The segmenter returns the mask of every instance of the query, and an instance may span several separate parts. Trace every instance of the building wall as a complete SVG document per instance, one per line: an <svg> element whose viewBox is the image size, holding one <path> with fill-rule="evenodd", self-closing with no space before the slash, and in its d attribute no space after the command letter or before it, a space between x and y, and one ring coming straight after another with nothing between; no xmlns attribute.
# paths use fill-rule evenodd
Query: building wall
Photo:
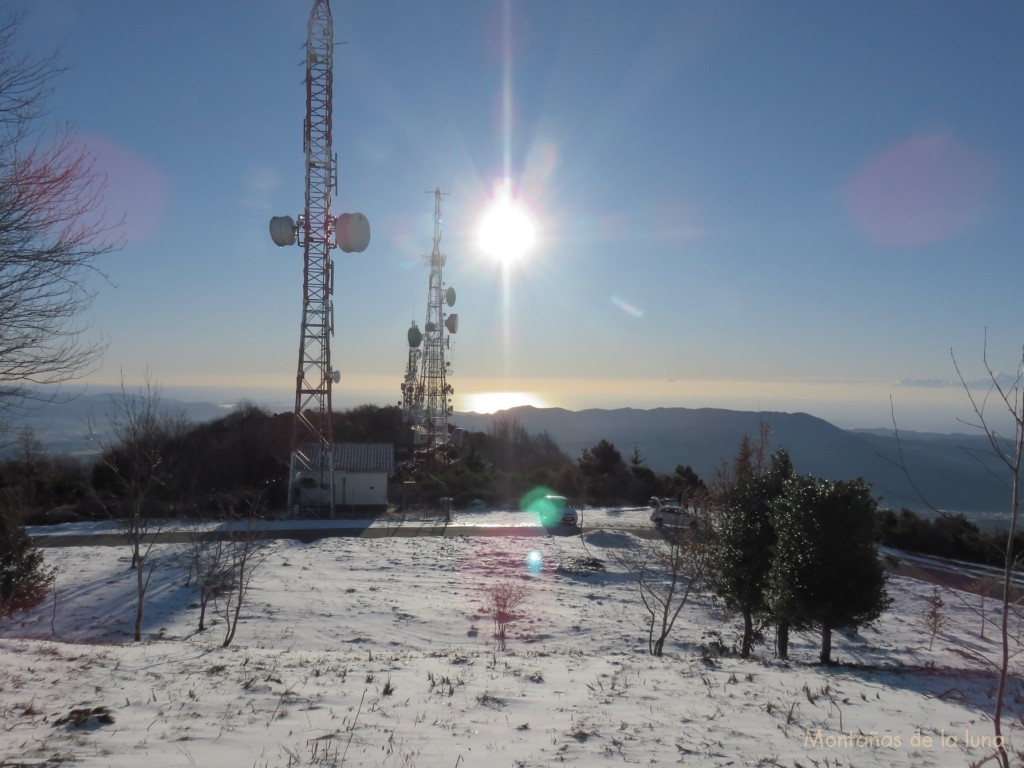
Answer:
<svg viewBox="0 0 1024 768"><path fill-rule="evenodd" d="M339 507L343 506L364 507L387 507L387 473L381 472L357 472L335 471L335 505Z"/></svg>

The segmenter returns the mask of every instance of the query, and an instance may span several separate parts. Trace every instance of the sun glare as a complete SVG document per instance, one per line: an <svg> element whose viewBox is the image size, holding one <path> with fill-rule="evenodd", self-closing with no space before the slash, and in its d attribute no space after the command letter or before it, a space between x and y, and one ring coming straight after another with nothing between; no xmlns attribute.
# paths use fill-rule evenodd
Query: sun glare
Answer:
<svg viewBox="0 0 1024 768"><path fill-rule="evenodd" d="M485 213L479 225L478 240L482 250L504 265L509 265L519 260L532 248L536 241L536 226L530 213L521 205L507 197L499 197Z"/></svg>
<svg viewBox="0 0 1024 768"><path fill-rule="evenodd" d="M465 410L469 412L484 413L491 413L519 406L527 405L540 408L547 407L541 398L533 393L525 392L478 392L463 396Z"/></svg>

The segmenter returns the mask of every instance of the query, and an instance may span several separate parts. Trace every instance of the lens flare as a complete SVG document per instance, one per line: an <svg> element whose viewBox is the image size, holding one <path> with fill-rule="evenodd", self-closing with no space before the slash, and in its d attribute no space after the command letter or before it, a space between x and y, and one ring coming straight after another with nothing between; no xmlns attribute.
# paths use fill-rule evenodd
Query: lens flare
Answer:
<svg viewBox="0 0 1024 768"><path fill-rule="evenodd" d="M917 247L945 242L970 231L991 208L997 169L987 156L950 136L938 134L925 134L911 137L879 153L853 176L843 190L843 199L853 219L871 242L888 247Z"/></svg>
<svg viewBox="0 0 1024 768"><path fill-rule="evenodd" d="M643 310L635 306L615 295L611 296L611 303L624 312L636 318L642 318L644 314Z"/></svg>
<svg viewBox="0 0 1024 768"><path fill-rule="evenodd" d="M562 499L555 490L542 486L537 486L522 497L520 501L520 509L530 515L543 526L547 527L557 524L560 520L563 508L558 500Z"/></svg>
<svg viewBox="0 0 1024 768"><path fill-rule="evenodd" d="M527 568L530 573L538 573L542 570L543 560L542 554L536 550L532 550L527 554L526 559Z"/></svg>

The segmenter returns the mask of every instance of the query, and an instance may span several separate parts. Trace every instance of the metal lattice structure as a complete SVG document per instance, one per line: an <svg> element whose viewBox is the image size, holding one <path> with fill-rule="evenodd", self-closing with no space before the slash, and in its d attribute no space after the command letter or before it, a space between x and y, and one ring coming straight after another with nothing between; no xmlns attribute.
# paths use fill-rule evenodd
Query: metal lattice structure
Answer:
<svg viewBox="0 0 1024 768"><path fill-rule="evenodd" d="M341 378L332 366L330 340L333 333L333 301L334 266L330 250L340 246L344 252L361 252L369 243L369 226L363 214L344 214L336 218L331 213L332 193L337 194L337 160L333 150L333 21L328 0L314 0L307 27L306 58L306 113L303 129L303 144L305 159L305 209L296 222L287 216L272 218L270 225L272 239L281 246L297 243L304 249L303 300L292 440L292 477L289 486L289 507L293 507L293 491L299 480L314 480L319 493L306 495L297 506L333 507L334 496L330 481L333 452L333 440L331 386Z"/></svg>
<svg viewBox="0 0 1024 768"><path fill-rule="evenodd" d="M329 453L333 445L331 387L333 375L330 356L330 338L333 334L333 262L331 255L334 223L331 214L331 194L337 183L336 166L332 146L333 50L333 22L327 0L315 2L309 19L306 52L306 116L303 141L305 156L305 213L300 222L301 237L304 250L304 295L296 388L292 448L301 461L309 459L302 452L306 444L320 444Z"/></svg>
<svg viewBox="0 0 1024 768"><path fill-rule="evenodd" d="M441 252L442 223L441 202L443 194L439 187L432 191L435 200L433 246L429 259L430 271L428 288L426 321L421 334L414 322L407 335L410 347L405 380L402 386L405 423L412 429L415 464L433 461L441 455L450 442L449 419L453 409L452 402L453 389L447 380L451 363L445 357L450 345L449 335L456 333L458 326L458 314L445 314L445 307L455 304L455 288L446 287L443 280L443 270L447 256Z"/></svg>
<svg viewBox="0 0 1024 768"><path fill-rule="evenodd" d="M415 430L422 424L423 404L423 394L419 386L419 365L422 355L422 332L413 320L411 326L407 332L407 339L409 346L406 370L401 388L402 394L403 422Z"/></svg>

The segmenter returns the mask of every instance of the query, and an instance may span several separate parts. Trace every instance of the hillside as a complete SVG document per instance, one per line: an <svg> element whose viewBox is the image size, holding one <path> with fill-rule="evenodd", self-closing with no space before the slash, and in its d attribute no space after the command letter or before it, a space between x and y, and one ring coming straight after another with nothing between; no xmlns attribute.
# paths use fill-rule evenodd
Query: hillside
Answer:
<svg viewBox="0 0 1024 768"><path fill-rule="evenodd" d="M543 409L525 406L490 414L460 413L453 415L453 423L471 431L487 431L496 418L512 418L530 433L547 432L573 459L602 439L609 440L628 460L635 445L649 468L670 473L679 465L690 465L702 478L710 478L719 465L733 456L743 435L757 436L763 419L771 426L772 446L787 448L799 473L835 479L862 477L869 482L885 506L927 510L925 500L937 509L987 515L1002 513L1008 506L1008 492L989 455L988 443L981 435L939 435L923 433L900 433L900 440L879 430L844 430L806 413L762 413L709 408L694 409L680 408L589 410L575 412L557 408ZM913 483L898 466L901 451Z"/></svg>
<svg viewBox="0 0 1024 768"><path fill-rule="evenodd" d="M819 639L816 632L793 632L790 662L775 660L769 639L748 662L718 653L736 642L740 625L704 593L693 595L681 613L661 659L648 655L646 616L632 579L617 562L617 556L644 542L627 533L596 529L581 536L356 538L274 542L254 578L235 642L224 650L223 606L212 612L210 629L196 632L196 596L172 547L157 545L142 643L130 642L135 577L126 549L90 546L45 550L49 562L62 568L51 600L18 621L0 624L0 711L5 712L0 765L111 768L200 766L422 768L581 766L884 766L890 768L978 765L991 750L995 660L1000 652L991 600L983 632L980 597L943 589L945 622L933 641L923 627L931 585L895 574L889 588L894 604L873 627L834 635L834 668L815 665ZM506 648L495 643L487 599L493 588L509 583L522 586L523 601L510 620ZM1002 723L1014 760L1024 738L1020 665L1015 659ZM580 570L580 561L601 563L598 569Z"/></svg>
<svg viewBox="0 0 1024 768"><path fill-rule="evenodd" d="M497 418L514 419L531 434L547 433L573 459L603 439L609 440L628 460L635 445L649 468L670 473L679 465L690 465L706 480L724 460L732 458L743 435L757 436L763 418L771 425L773 445L787 448L799 473L837 479L865 478L885 506L929 511L922 497L936 509L963 512L982 523L1002 517L1009 504L1004 471L994 466L987 441L983 436L901 432L899 444L890 430L844 430L807 413L762 413L711 408L591 409L576 412L563 409L522 406L493 414L455 413L451 422L467 430L487 432ZM30 425L50 452L82 455L90 451L87 426L90 420L102 429L113 395L106 393L83 395L63 404L42 404L35 413L12 416L13 425ZM229 405L164 399L163 405L198 423L214 419L228 413ZM901 451L914 483L897 465Z"/></svg>

